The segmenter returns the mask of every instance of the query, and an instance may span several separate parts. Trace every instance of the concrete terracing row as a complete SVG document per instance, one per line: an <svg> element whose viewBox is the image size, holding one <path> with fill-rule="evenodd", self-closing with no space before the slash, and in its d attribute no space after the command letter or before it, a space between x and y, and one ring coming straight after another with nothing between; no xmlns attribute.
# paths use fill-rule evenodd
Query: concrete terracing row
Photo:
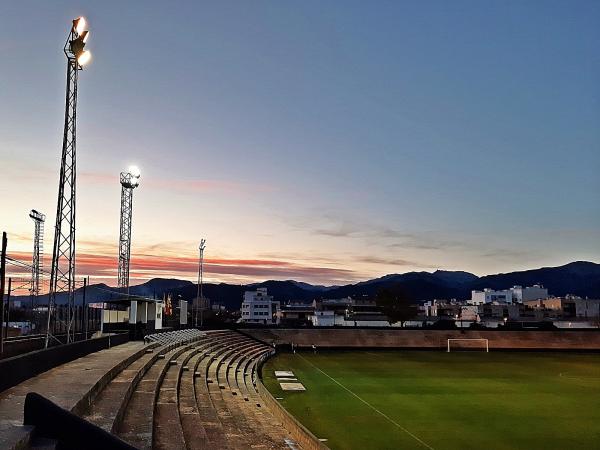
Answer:
<svg viewBox="0 0 600 450"><path fill-rule="evenodd" d="M299 448L281 422L275 418L258 393L255 382L258 364L274 350L270 347L235 331L213 331L179 342L145 344L134 342L95 353L58 367L0 394L0 448L26 447L31 429L22 426L24 396L31 391L37 392L69 410L140 449L295 449Z"/></svg>
<svg viewBox="0 0 600 450"><path fill-rule="evenodd" d="M25 381L11 388L0 393L0 448L14 448L28 445L31 433L31 427L23 426L23 416L25 397L28 392L36 392L51 400L60 406L77 414L82 414L89 405L115 375L144 353L145 345L141 342L130 342L106 350L102 350L57 367Z"/></svg>

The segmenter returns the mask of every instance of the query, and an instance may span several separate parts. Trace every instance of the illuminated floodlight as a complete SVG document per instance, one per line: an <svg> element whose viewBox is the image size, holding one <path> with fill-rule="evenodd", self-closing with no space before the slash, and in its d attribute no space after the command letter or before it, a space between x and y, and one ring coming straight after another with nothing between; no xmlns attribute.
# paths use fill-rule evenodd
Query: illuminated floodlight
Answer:
<svg viewBox="0 0 600 450"><path fill-rule="evenodd" d="M81 52L77 59L78 64L82 66L86 65L91 59L91 52L86 50L82 51L84 52Z"/></svg>
<svg viewBox="0 0 600 450"><path fill-rule="evenodd" d="M73 22L73 26L76 32L80 35L82 34L84 30L86 25L86 21L84 17L78 17L80 18L74 20Z"/></svg>
<svg viewBox="0 0 600 450"><path fill-rule="evenodd" d="M84 44L88 42L87 41L89 37L89 31L86 30L81 33L80 36L81 39Z"/></svg>
<svg viewBox="0 0 600 450"><path fill-rule="evenodd" d="M137 178L139 178L141 174L139 167L138 167L134 165L130 166L128 170L132 177Z"/></svg>

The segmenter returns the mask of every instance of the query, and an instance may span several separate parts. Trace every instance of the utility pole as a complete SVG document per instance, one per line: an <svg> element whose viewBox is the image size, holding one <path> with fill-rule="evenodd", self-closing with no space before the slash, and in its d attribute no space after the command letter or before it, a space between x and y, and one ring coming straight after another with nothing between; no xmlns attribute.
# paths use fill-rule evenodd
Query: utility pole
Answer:
<svg viewBox="0 0 600 450"><path fill-rule="evenodd" d="M57 302L58 293L66 293L68 305L67 324L67 343L74 341L73 329L75 290L75 249L76 185L76 125L78 73L91 58L89 51L83 50L90 33L85 29L86 23L85 18L81 17L73 21L63 50L67 59L67 77L65 115L56 219L49 292L45 345L46 349L49 343L52 312Z"/></svg>
<svg viewBox="0 0 600 450"><path fill-rule="evenodd" d="M87 338L87 331L86 310L86 288L88 283L87 278L88 277L84 277L82 305L82 328L81 328L84 333L84 340L88 339Z"/></svg>
<svg viewBox="0 0 600 450"><path fill-rule="evenodd" d="M5 335L5 339L9 338L8 337L8 335L10 316L10 301L12 286L12 279L10 276L8 280L7 298L6 302L7 306L6 311L6 318Z"/></svg>
<svg viewBox="0 0 600 450"><path fill-rule="evenodd" d="M5 286L6 264L7 233L3 231L2 238L2 243L0 259L0 317L4 318L4 294ZM3 324L3 320L0 320L0 358L3 354L4 340Z"/></svg>

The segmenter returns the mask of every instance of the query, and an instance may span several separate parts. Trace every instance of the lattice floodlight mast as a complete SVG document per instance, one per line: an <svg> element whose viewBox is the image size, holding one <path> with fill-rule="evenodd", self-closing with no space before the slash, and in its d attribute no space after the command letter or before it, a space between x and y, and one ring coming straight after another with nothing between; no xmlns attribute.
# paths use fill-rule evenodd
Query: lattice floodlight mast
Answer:
<svg viewBox="0 0 600 450"><path fill-rule="evenodd" d="M197 297L200 309L200 326L203 327L203 313L205 306L204 302L203 289L203 267L204 251L206 247L206 240L202 238L199 247L199 261L198 284L198 292ZM196 316L196 323L197 321L197 314Z"/></svg>
<svg viewBox="0 0 600 450"><path fill-rule="evenodd" d="M124 172L120 173L121 193L120 234L119 241L118 287L129 289L129 273L131 244L132 210L133 191L139 184L140 173L136 166L131 166L128 172Z"/></svg>
<svg viewBox="0 0 600 450"><path fill-rule="evenodd" d="M36 298L40 292L40 275L43 269L43 249L44 229L45 215L35 210L31 210L29 216L34 222L34 241L32 261L31 284L31 295Z"/></svg>
<svg viewBox="0 0 600 450"><path fill-rule="evenodd" d="M67 75L65 116L56 219L50 280L45 347L48 347L52 317L58 294L65 293L68 301L67 336L67 342L72 342L74 338L72 329L74 321L75 259L76 165L76 118L78 73L91 58L90 52L84 49L89 33L85 28L86 24L84 17L74 19L64 48L64 52L67 58Z"/></svg>

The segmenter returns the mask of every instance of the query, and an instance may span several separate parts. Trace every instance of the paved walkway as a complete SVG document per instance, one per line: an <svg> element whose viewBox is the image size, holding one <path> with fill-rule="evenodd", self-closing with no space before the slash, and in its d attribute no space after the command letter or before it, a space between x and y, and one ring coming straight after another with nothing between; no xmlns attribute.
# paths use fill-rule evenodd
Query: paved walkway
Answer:
<svg viewBox="0 0 600 450"><path fill-rule="evenodd" d="M30 392L36 392L46 397L67 410L72 410L82 398L86 396L94 386L102 380L103 376L120 363L143 349L145 343L139 342L130 342L108 349L99 351L54 368L37 376L27 380L14 387L0 393L0 449L11 449L21 445L29 439L30 427L23 426L23 409L26 394Z"/></svg>

